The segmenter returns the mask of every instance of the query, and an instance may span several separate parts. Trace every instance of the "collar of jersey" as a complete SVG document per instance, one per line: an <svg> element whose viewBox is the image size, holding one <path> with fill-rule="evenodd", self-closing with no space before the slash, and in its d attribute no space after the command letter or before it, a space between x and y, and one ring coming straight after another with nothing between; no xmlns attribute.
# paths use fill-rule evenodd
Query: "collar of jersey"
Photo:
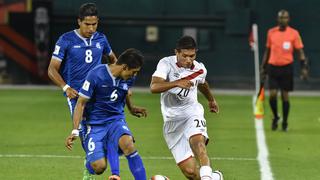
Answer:
<svg viewBox="0 0 320 180"><path fill-rule="evenodd" d="M195 66L194 63L193 63L190 68L192 70L193 70ZM181 66L177 63L176 62L177 67L181 68L185 68Z"/></svg>
<svg viewBox="0 0 320 180"><path fill-rule="evenodd" d="M80 35L77 31L77 29L74 30L74 31L77 36L87 45L85 46L91 46L92 42L91 44L93 38L96 33L95 31L94 35L93 33L89 40L89 45L87 39L89 38L85 38Z"/></svg>

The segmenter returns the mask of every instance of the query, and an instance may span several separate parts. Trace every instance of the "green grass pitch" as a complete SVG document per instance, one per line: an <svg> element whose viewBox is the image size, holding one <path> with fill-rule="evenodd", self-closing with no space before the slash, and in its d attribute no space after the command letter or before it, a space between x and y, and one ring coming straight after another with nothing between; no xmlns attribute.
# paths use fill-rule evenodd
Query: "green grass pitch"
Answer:
<svg viewBox="0 0 320 180"><path fill-rule="evenodd" d="M75 147L70 153L64 146L64 140L71 130L71 121L66 101L61 92L56 90L0 90L0 179L11 180L77 180L82 179L83 161L84 154L77 140ZM313 180L320 179L320 114L319 107L320 97L291 97L291 108L289 120L289 132L285 133L280 131L272 132L270 128L271 113L267 105L264 124L271 168L276 180ZM206 111L206 117L210 142L208 146L208 151L213 167L222 170L226 180L256 180L260 179L259 165L256 159L257 151L254 123L252 112L252 96L215 95L220 106L220 114L213 114ZM148 117L142 119L136 118L128 114L127 119L130 128L136 138L136 146L144 162L148 177L157 174L167 175L171 180L180 180L185 179L172 158L162 136L162 119L160 109L159 95L139 92L134 92L133 99L134 104L148 108ZM121 158L121 176L123 180L129 180L133 179L128 168L126 158ZM106 179L110 173L109 168L105 173L97 178L99 180ZM202 96L198 97L206 109L207 104Z"/></svg>

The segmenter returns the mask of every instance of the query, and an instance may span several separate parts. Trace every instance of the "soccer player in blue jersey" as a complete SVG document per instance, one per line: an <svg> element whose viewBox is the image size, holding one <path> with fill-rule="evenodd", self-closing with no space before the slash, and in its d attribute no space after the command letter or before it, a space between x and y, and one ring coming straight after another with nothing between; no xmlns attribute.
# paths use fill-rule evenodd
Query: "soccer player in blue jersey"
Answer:
<svg viewBox="0 0 320 180"><path fill-rule="evenodd" d="M55 84L63 89L67 97L70 110L72 114L80 88L88 72L96 66L101 63L103 56L108 56L111 63L115 62L117 58L113 52L109 43L105 35L97 31L98 21L98 12L95 3L87 3L80 6L78 21L79 28L63 34L56 43L54 51L48 69L48 75Z"/></svg>
<svg viewBox="0 0 320 180"><path fill-rule="evenodd" d="M105 35L97 31L98 21L98 13L96 5L93 3L85 3L79 8L78 22L79 28L65 33L61 35L55 46L55 49L52 56L48 70L48 75L53 82L58 86L62 88L66 97L71 115L72 115L75 107L79 91L88 72L96 66L101 64L102 58L106 58L109 57L110 63L114 63L117 59L111 48L111 47ZM87 174L84 174L84 180L94 179Z"/></svg>
<svg viewBox="0 0 320 180"><path fill-rule="evenodd" d="M87 162L86 166L90 173L95 174L102 174L107 166L107 161L108 149L112 149L120 154L124 154L127 158L130 170L136 180L146 180L146 172L142 160L134 146L133 138L125 120L124 107L128 90L132 85L134 78L139 71L143 63L143 57L140 51L131 48L122 53L115 64L107 65L99 65L89 72L83 85L80 91L73 118L73 129L71 133L67 138L65 143L67 148L71 150L74 142L79 135L78 126L85 112L87 119L84 121L86 126L84 134L86 134L83 140L83 147L86 153ZM136 108L135 113L139 116L146 116L146 110L142 108ZM110 164L113 162L109 159ZM118 153L114 156L118 157Z"/></svg>

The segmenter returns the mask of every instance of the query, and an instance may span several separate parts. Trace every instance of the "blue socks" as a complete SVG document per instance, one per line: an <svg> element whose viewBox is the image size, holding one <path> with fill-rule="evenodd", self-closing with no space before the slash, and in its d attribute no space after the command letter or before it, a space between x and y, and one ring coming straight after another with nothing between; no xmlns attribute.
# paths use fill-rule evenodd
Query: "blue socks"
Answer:
<svg viewBox="0 0 320 180"><path fill-rule="evenodd" d="M129 167L135 179L136 180L146 180L146 172L141 158L137 151L136 151L126 156L126 157L128 161Z"/></svg>
<svg viewBox="0 0 320 180"><path fill-rule="evenodd" d="M136 151L125 157L127 158L130 170L135 179L136 180L147 180L146 173L142 160L140 156L137 151ZM118 175L118 177L120 173L119 166L119 156L117 152L111 147L108 147L108 152L107 156L111 169L112 175ZM89 162L86 162L86 167L90 174L95 174L95 172L91 166Z"/></svg>
<svg viewBox="0 0 320 180"><path fill-rule="evenodd" d="M108 143L107 146L107 158L109 162L111 170L112 175L116 175L120 176L119 163L119 155L117 151Z"/></svg>

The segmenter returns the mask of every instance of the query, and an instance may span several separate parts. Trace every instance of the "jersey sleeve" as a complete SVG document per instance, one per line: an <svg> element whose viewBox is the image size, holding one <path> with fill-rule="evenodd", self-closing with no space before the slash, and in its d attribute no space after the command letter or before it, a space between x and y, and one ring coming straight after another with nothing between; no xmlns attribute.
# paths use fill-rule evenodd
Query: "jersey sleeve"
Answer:
<svg viewBox="0 0 320 180"><path fill-rule="evenodd" d="M90 99L92 97L94 90L96 87L96 74L98 74L94 71L90 71L85 80L85 81L82 86L80 90L79 95L88 99Z"/></svg>
<svg viewBox="0 0 320 180"><path fill-rule="evenodd" d="M169 64L163 59L161 60L160 60L157 66L156 70L153 74L153 75L151 76L158 77L162 78L166 80L169 73Z"/></svg>
<svg viewBox="0 0 320 180"><path fill-rule="evenodd" d="M104 54L110 55L112 51L111 47L108 40L106 36L104 34L104 44L103 48L104 46L103 53Z"/></svg>
<svg viewBox="0 0 320 180"><path fill-rule="evenodd" d="M64 36L63 34L58 40L55 45L55 47L54 51L52 55L52 58L60 61L64 61L63 60L65 57L68 46L68 42Z"/></svg>
<svg viewBox="0 0 320 180"><path fill-rule="evenodd" d="M201 79L199 81L200 85L201 84L205 83L206 80L207 70L204 65L204 64L201 63L202 68L200 69L203 69L203 74L201 75Z"/></svg>
<svg viewBox="0 0 320 180"><path fill-rule="evenodd" d="M295 39L293 43L294 44L294 48L296 49L300 49L304 47L301 37L298 31L296 31Z"/></svg>

